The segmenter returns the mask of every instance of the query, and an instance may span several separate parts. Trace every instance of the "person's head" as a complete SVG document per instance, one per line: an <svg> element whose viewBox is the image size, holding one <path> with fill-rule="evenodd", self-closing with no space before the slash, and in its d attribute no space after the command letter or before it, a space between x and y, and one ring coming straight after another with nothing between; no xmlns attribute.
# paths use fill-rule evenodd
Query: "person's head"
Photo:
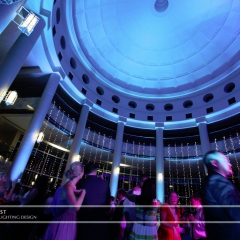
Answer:
<svg viewBox="0 0 240 240"><path fill-rule="evenodd" d="M191 204L193 207L197 207L201 205L201 198L199 194L193 194L193 196L192 194L190 198Z"/></svg>
<svg viewBox="0 0 240 240"><path fill-rule="evenodd" d="M7 182L8 178L6 172L0 172L0 182L4 183Z"/></svg>
<svg viewBox="0 0 240 240"><path fill-rule="evenodd" d="M151 205L153 200L156 199L156 185L155 180L151 179L146 179L143 184L142 186L140 198L140 203L143 205Z"/></svg>
<svg viewBox="0 0 240 240"><path fill-rule="evenodd" d="M70 169L68 169L65 173L66 178L70 180L72 180L77 177L81 175L83 175L84 171L84 167L82 163L80 162L74 162L70 165Z"/></svg>
<svg viewBox="0 0 240 240"><path fill-rule="evenodd" d="M120 200L126 196L126 190L122 188L119 188L117 192L117 196L118 200Z"/></svg>
<svg viewBox="0 0 240 240"><path fill-rule="evenodd" d="M141 189L143 185L143 184L146 179L148 179L148 176L145 174L141 174L138 178L138 185Z"/></svg>
<svg viewBox="0 0 240 240"><path fill-rule="evenodd" d="M84 173L84 167L83 163L79 162L80 161L76 161L72 163L71 162L70 169L73 170L75 176L79 176L79 175Z"/></svg>
<svg viewBox="0 0 240 240"><path fill-rule="evenodd" d="M169 192L168 197L168 204L171 205L177 205L178 203L178 194L176 192L172 191L173 192Z"/></svg>
<svg viewBox="0 0 240 240"><path fill-rule="evenodd" d="M88 175L97 175L97 169L95 164L91 162L90 162L86 164L85 169L85 174Z"/></svg>
<svg viewBox="0 0 240 240"><path fill-rule="evenodd" d="M231 163L229 162L229 158L219 151L214 150L206 153L203 158L203 161L208 171L214 171L219 173L225 177L229 176L229 175L233 174L232 170L231 166L232 167Z"/></svg>

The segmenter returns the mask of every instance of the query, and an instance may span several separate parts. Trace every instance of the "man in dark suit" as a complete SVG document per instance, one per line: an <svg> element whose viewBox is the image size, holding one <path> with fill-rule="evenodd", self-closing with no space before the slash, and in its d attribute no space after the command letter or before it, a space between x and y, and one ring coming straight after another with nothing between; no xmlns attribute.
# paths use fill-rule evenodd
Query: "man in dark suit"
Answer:
<svg viewBox="0 0 240 240"><path fill-rule="evenodd" d="M123 215L123 203L125 199L126 195L126 193L125 189L121 188L117 190L117 200L118 200L116 205L115 210L113 214L112 221L117 222L115 223L110 225L111 233L111 240L118 240L123 239L124 235L124 229L121 228L121 226Z"/></svg>
<svg viewBox="0 0 240 240"><path fill-rule="evenodd" d="M77 189L86 189L86 194L82 206L78 212L77 217L78 215L78 221L81 221L83 223L78 223L77 232L77 239L86 240L84 239L90 240L95 239L102 240L100 239L108 240L108 231L107 224L101 223L103 221L107 221L107 215L106 213L110 206L102 207L94 207L97 205L105 206L103 205L109 205L110 197L110 191L108 182L97 177L97 171L95 165L92 163L90 163L85 166L85 170L86 178L81 179L77 184Z"/></svg>
<svg viewBox="0 0 240 240"><path fill-rule="evenodd" d="M211 151L206 153L203 160L208 170L208 176L204 180L201 194L202 198L202 202L204 209L204 215L206 223L206 231L207 239L212 240L217 240L221 239L228 240L234 240L239 238L240 234L240 207L239 209L240 201L240 194L236 188L227 178L229 175L233 174L232 170L231 165L228 158L220 152L216 151Z"/></svg>

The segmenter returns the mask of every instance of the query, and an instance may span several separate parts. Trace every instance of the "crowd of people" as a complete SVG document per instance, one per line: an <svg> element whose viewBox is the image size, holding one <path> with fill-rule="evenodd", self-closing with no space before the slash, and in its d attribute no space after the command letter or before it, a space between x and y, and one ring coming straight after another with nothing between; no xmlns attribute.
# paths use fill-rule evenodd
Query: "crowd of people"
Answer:
<svg viewBox="0 0 240 240"><path fill-rule="evenodd" d="M98 176L95 164L89 163L85 166L80 162L73 162L65 173L68 180L65 184L56 189L55 193L50 196L47 190L48 180L47 176L39 176L34 187L24 195L20 183L12 183L9 191L4 187L8 179L6 172L0 172L0 198L1 204L9 204L45 206L45 208L15 208L11 209L25 215L27 210L39 216L40 220L47 220L48 224L0 224L0 239L24 239L29 240L33 239L54 240L138 240L142 239L177 240L213 240L217 239L234 240L240 236L240 193L232 183L226 178L232 174L231 165L228 158L219 151L211 151L205 154L203 160L208 172L201 189L198 194L193 194L190 198L190 206L180 206L177 192L169 192L167 202L162 204L156 197L156 181L143 174L139 176L138 183L134 188L127 191L122 188L118 189L116 196L110 196L109 182Z"/></svg>

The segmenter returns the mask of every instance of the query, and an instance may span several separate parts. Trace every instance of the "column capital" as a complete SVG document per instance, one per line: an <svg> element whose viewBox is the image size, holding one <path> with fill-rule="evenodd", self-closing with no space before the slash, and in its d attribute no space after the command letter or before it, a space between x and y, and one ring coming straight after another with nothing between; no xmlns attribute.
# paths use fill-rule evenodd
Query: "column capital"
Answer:
<svg viewBox="0 0 240 240"><path fill-rule="evenodd" d="M156 122L155 125L155 129L160 128L164 129L164 123L162 122Z"/></svg>
<svg viewBox="0 0 240 240"><path fill-rule="evenodd" d="M206 117L205 116L201 116L203 117L196 118L196 124L199 125L201 123L207 123Z"/></svg>
<svg viewBox="0 0 240 240"><path fill-rule="evenodd" d="M85 105L89 107L91 110L93 107L93 103L88 99L87 98L84 102L83 107Z"/></svg>
<svg viewBox="0 0 240 240"><path fill-rule="evenodd" d="M118 122L123 122L125 126L127 119L125 117L119 116Z"/></svg>

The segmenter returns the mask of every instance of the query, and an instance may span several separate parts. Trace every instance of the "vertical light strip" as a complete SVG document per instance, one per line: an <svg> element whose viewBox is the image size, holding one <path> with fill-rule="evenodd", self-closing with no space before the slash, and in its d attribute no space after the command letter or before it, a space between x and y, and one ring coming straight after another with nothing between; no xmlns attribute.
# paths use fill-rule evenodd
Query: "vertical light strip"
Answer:
<svg viewBox="0 0 240 240"><path fill-rule="evenodd" d="M94 141L96 133L95 129L94 131L91 144L90 151L89 155L88 162L89 163L91 159L91 157L93 146Z"/></svg>
<svg viewBox="0 0 240 240"><path fill-rule="evenodd" d="M183 172L184 184L185 196L185 200L187 206L187 192L186 181L185 170L184 159L183 144L182 142L181 145L181 150L182 160Z"/></svg>
<svg viewBox="0 0 240 240"><path fill-rule="evenodd" d="M190 185L191 193L193 196L193 192L192 177L192 173L191 164L190 160L189 161L189 165L190 179ZM187 150L188 158L189 160L190 158L189 143L188 144L187 142Z"/></svg>
<svg viewBox="0 0 240 240"><path fill-rule="evenodd" d="M169 185L172 185L172 181L171 170L171 164L170 157L171 159L170 148L170 144L168 144L168 151L169 165Z"/></svg>
<svg viewBox="0 0 240 240"><path fill-rule="evenodd" d="M103 134L102 144L101 151L99 159L99 170L101 168L101 164L103 152L103 150L105 143L105 136L107 135ZM103 173L105 171L102 171L102 175Z"/></svg>
<svg viewBox="0 0 240 240"><path fill-rule="evenodd" d="M141 145L140 141L138 145L138 149L137 158L138 158L137 163L137 180L138 182L138 177L139 165L140 151L140 145L141 147L140 143Z"/></svg>
<svg viewBox="0 0 240 240"><path fill-rule="evenodd" d="M82 163L85 156L85 154L86 148L88 144L88 140L90 131L90 127L88 127L88 130L87 135L85 141L85 145L81 159L82 159Z"/></svg>
<svg viewBox="0 0 240 240"><path fill-rule="evenodd" d="M126 158L127 154L128 140L126 140L125 145L125 150L124 159L124 163L123 170L124 168L123 173L123 177L122 188L126 188L124 186L125 177L126 171L125 173L126 169L126 166L125 168L126 164Z"/></svg>
<svg viewBox="0 0 240 240"><path fill-rule="evenodd" d="M65 116L64 111L62 113L61 108L59 105L59 109L62 114L62 116L59 124L57 128L57 132L55 136L54 142L52 143L56 144L56 142L58 135L60 131L60 128L62 125L63 120ZM57 149L57 152L56 152L54 160L52 164L51 169L50 176L53 176L55 171L57 158L58 157L59 149ZM60 144L59 142L58 146L61 146L62 136L63 138L63 132L60 139Z"/></svg>
<svg viewBox="0 0 240 240"><path fill-rule="evenodd" d="M97 143L95 154L94 159L94 164L96 163L97 153L98 155L98 150L99 142L101 134L102 133L98 132Z"/></svg>
<svg viewBox="0 0 240 240"><path fill-rule="evenodd" d="M215 150L219 151L218 150L218 146L216 137L214 141L215 143Z"/></svg>
<svg viewBox="0 0 240 240"><path fill-rule="evenodd" d="M144 174L145 173L145 169L143 168L145 168L144 164L145 152L145 143L143 143L142 152L143 150L142 156L143 154L142 167L142 173ZM150 161L151 161L151 160L150 159Z"/></svg>
<svg viewBox="0 0 240 240"><path fill-rule="evenodd" d="M198 171L199 179L200 189L201 187L201 177L199 164L199 160L198 160L197 161L197 165ZM197 144L195 141L195 150L196 158L198 159L198 152Z"/></svg>
<svg viewBox="0 0 240 240"><path fill-rule="evenodd" d="M227 145L226 138L227 137L223 136L224 147L225 149L227 155L229 152ZM231 174L232 181L235 185L234 175L235 174ZM230 163L230 158L229 161Z"/></svg>
<svg viewBox="0 0 240 240"><path fill-rule="evenodd" d="M179 195L179 183L178 168L178 162L177 149L176 142L174 146L175 152L175 156L176 170L177 184L177 192Z"/></svg>
<svg viewBox="0 0 240 240"><path fill-rule="evenodd" d="M152 154L152 145L150 141L150 158L151 160ZM152 171L152 165L151 167L152 161L150 160L150 177L151 179Z"/></svg>
<svg viewBox="0 0 240 240"><path fill-rule="evenodd" d="M134 147L135 141L133 141L132 146L132 160L130 172L129 183L129 189L131 189L131 184L133 188L132 181L132 176L133 172L132 174L133 165L133 161L134 151Z"/></svg>
<svg viewBox="0 0 240 240"><path fill-rule="evenodd" d="M112 136L108 136L110 137L109 145L108 149L109 148L107 159L107 163L105 171L107 174L108 170L108 168L110 156L111 149L110 151L112 142Z"/></svg>
<svg viewBox="0 0 240 240"><path fill-rule="evenodd" d="M67 142L66 149L68 149L70 142L70 141L72 134L73 129L75 121L74 117L73 119L72 117L72 123L69 134ZM60 165L60 167L57 174L57 178L55 184L54 183L54 187L55 189L57 185L57 181L60 175L61 170L63 166L63 162L64 162L62 158ZM70 115L68 114L67 118L67 122L68 122L69 118L70 120ZM67 127L67 123L66 123L66 124Z"/></svg>
<svg viewBox="0 0 240 240"><path fill-rule="evenodd" d="M56 186L58 179L59 175L62 165L63 160L61 158L60 164L59 162L59 166L56 176L56 181L54 183L54 188ZM70 114L66 115L67 119L65 122L64 129L68 128L67 127L67 126L69 119L69 115ZM59 146L61 146L61 145L63 138L63 134L62 134ZM65 115L65 111L63 111L64 116Z"/></svg>
<svg viewBox="0 0 240 240"><path fill-rule="evenodd" d="M46 162L46 160L48 159L44 159L47 151L48 145L47 143L45 146L45 147L42 158L43 160L43 167L41 171L41 175L43 173L45 168ZM52 107L48 115L47 122L48 123L52 115L53 111L53 110L55 107L55 100L52 105ZM50 142L51 134L53 129L51 127L51 131L48 138L48 142ZM47 123L45 127L46 129L47 125ZM45 157L47 158L47 156Z"/></svg>
<svg viewBox="0 0 240 240"><path fill-rule="evenodd" d="M51 167L51 165L49 166L48 167L49 163L49 154L51 154L53 149L52 145L50 149L49 149L46 161L44 168L44 172L42 173L46 174L50 174L47 172ZM60 112L60 108L59 107L56 115L54 121L53 126L55 122L56 124L57 122L58 116ZM51 138L53 133L53 129L52 127L49 135L48 143L49 142L51 142Z"/></svg>
<svg viewBox="0 0 240 240"><path fill-rule="evenodd" d="M239 171L239 166L237 156L236 158L236 153L234 143L232 138L230 134L230 140L232 148L233 154L234 152L234 156L236 163L237 168Z"/></svg>

